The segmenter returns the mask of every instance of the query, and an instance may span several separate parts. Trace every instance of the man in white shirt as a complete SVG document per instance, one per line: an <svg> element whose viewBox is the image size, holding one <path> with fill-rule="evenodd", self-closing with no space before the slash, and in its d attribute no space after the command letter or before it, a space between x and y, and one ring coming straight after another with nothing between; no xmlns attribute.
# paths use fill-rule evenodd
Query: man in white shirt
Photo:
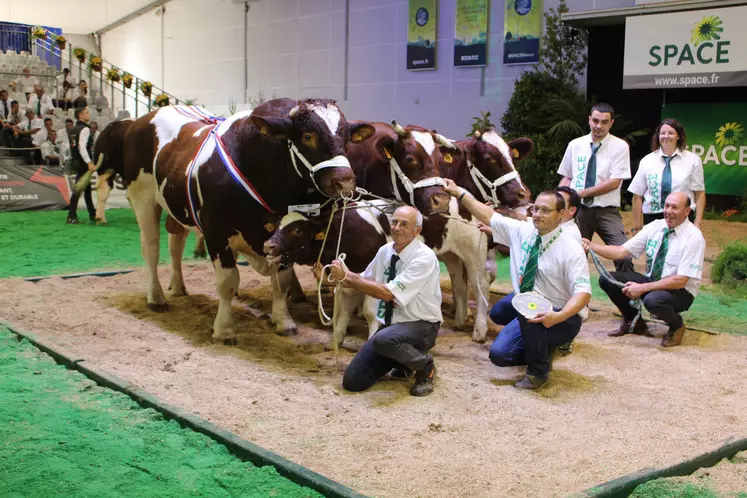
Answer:
<svg viewBox="0 0 747 498"><path fill-rule="evenodd" d="M33 137L32 142L33 147L40 147L43 142L47 140L48 135L49 131L54 130L54 121L51 117L46 117L43 121L43 128L38 131Z"/></svg>
<svg viewBox="0 0 747 498"><path fill-rule="evenodd" d="M58 139L56 131L53 129L48 132L47 139L42 143L40 149L43 162L44 161L49 165L62 165L63 157L62 143Z"/></svg>
<svg viewBox="0 0 747 498"><path fill-rule="evenodd" d="M342 383L347 391L362 391L368 389L387 373L394 370L393 376L406 377L410 371L415 371L415 382L409 391L412 396L424 396L433 392L433 382L436 372L433 359L427 352L435 345L438 331L443 320L441 310L440 267L435 253L417 238L422 229L422 216L413 206L402 206L395 211L390 222L392 241L380 248L374 259L362 274L356 274L347 269L340 260L332 262L331 279L379 299L377 318L381 326L376 334L365 343L345 371Z"/></svg>
<svg viewBox="0 0 747 498"><path fill-rule="evenodd" d="M16 138L15 147L24 148L32 148L35 135L43 128L43 121L37 117L32 109L27 109L25 114L26 118L17 125L14 126L15 132L14 137ZM26 150L23 155L25 156L27 164L34 164L35 158L32 150Z"/></svg>
<svg viewBox="0 0 747 498"><path fill-rule="evenodd" d="M75 110L76 125L69 133L70 150L73 164L72 169L76 175L75 180L76 184L87 171L95 170L95 166L92 161L93 149L93 139L89 125L90 117L90 113L87 107L82 107ZM68 210L67 224L78 224L77 211L77 207L80 196L80 192L74 192L71 198ZM89 218L91 222L95 222L95 218L96 210L92 200L91 186L89 182L83 193L86 206L89 213Z"/></svg>
<svg viewBox="0 0 747 498"><path fill-rule="evenodd" d="M26 94L27 99L33 91L35 84L36 86L39 82L36 76L31 76L29 67L24 67L22 71L22 76L10 82L9 86L15 91L20 91Z"/></svg>
<svg viewBox="0 0 747 498"><path fill-rule="evenodd" d="M10 115L11 103L9 100L8 90L2 89L0 91L0 117L3 121L7 120L9 115Z"/></svg>
<svg viewBox="0 0 747 498"><path fill-rule="evenodd" d="M45 115L54 114L54 105L50 96L45 94L42 86L38 84L34 86L34 94L29 99L27 108L33 109L37 116L41 117Z"/></svg>
<svg viewBox="0 0 747 498"><path fill-rule="evenodd" d="M680 313L689 309L697 295L702 277L705 248L705 241L700 230L689 221L690 201L686 193L674 192L665 199L664 219L651 222L631 239L621 246L608 246L592 243L584 238L583 246L608 259L633 256L637 257L645 252L647 256L646 274L615 272L611 273L612 278L626 285L621 288L602 275L599 280L600 286L622 313L623 317L618 330L608 335L615 337L629 333L631 323L638 312L629 302L642 297L645 308L666 323L670 328L660 344L664 347L679 346L684 336L686 328ZM643 320L639 319L636 323L634 333L647 333L647 327Z"/></svg>
<svg viewBox="0 0 747 498"><path fill-rule="evenodd" d="M72 90L76 85L75 79L70 72L69 68L64 68L61 74L57 75L57 97L58 101L62 101L69 100L70 95L71 97ZM64 107L61 104L60 107Z"/></svg>
<svg viewBox="0 0 747 498"><path fill-rule="evenodd" d="M573 340L580 330L582 319L580 314L590 301L591 289L587 259L580 244L560 226L565 210L565 202L561 194L553 191L543 192L536 198L533 209L533 224L508 218L494 212L492 208L481 203L450 180L445 180L447 192L458 199L480 222L490 225L495 241L511 248L510 272L514 293L537 292L553 304L553 311L538 314L534 319L529 320L516 312L500 325L505 325L490 349L490 360L499 366L528 364L526 376L516 384L517 388L538 389L547 382L554 349Z"/></svg>
<svg viewBox="0 0 747 498"><path fill-rule="evenodd" d="M23 121L23 116L20 111L19 103L15 100L10 103L10 111L3 124L3 141L6 146L15 147L18 139L17 126L19 124ZM16 151L10 151L11 155L15 156L20 154Z"/></svg>
<svg viewBox="0 0 747 498"><path fill-rule="evenodd" d="M606 244L620 245L627 241L620 213L620 191L623 180L631 178L629 146L626 142L608 133L614 123L614 109L609 104L599 103L592 107L592 111L589 120L591 134L573 140L569 143L558 171L561 176L560 186L569 186L578 192L582 199L582 203L577 219L580 232L584 238L591 239L596 231ZM633 271L632 259L615 260L615 266L618 271Z"/></svg>

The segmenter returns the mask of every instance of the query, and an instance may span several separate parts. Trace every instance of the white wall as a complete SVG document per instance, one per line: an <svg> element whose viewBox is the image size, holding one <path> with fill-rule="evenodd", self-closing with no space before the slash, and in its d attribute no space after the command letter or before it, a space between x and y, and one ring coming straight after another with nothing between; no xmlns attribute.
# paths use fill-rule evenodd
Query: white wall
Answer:
<svg viewBox="0 0 747 498"><path fill-rule="evenodd" d="M151 2L151 0L0 0L0 19L12 22L36 25L42 25L60 28L66 33L91 33L117 20Z"/></svg>

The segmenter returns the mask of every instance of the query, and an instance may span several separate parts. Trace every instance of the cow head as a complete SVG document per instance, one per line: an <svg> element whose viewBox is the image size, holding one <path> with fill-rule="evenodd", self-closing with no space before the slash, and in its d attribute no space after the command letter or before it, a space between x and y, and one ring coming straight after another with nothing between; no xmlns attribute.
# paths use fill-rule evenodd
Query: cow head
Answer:
<svg viewBox="0 0 747 498"><path fill-rule="evenodd" d="M514 208L527 203L531 195L529 191L523 184L514 165L513 160L523 159L533 151L533 142L527 138L520 138L507 143L503 139L496 131L492 130L482 133L476 132L472 139L465 144L467 151L468 167L475 169L469 172L480 193L484 195L486 201L503 204L510 208Z"/></svg>
<svg viewBox="0 0 747 498"><path fill-rule="evenodd" d="M290 212L280 220L272 236L265 242L263 247L267 260L273 264L287 265L293 262L297 259L299 254L308 249L311 235L311 225L307 217L297 212Z"/></svg>
<svg viewBox="0 0 747 498"><path fill-rule="evenodd" d="M376 133L366 148L371 151L364 159L367 163L365 176L381 176L381 178L367 178L371 185L378 185L375 194L387 197L394 197L403 202L413 205L425 215L444 212L448 209L449 198L440 181L438 163L435 158L436 146L431 132L416 126L408 126L404 128L393 121L391 126L376 122ZM383 165L383 168L374 167L374 163Z"/></svg>
<svg viewBox="0 0 747 498"><path fill-rule="evenodd" d="M288 141L291 157L297 173L306 179L307 175L315 187L322 193L330 197L351 196L355 189L355 177L345 154L348 141L363 142L375 133L372 126L363 126L350 128L342 112L333 100L323 99L309 99L300 101L286 113L265 113L258 107L259 112L252 114L251 119L261 135L281 137ZM267 106L269 110L273 108L270 101Z"/></svg>

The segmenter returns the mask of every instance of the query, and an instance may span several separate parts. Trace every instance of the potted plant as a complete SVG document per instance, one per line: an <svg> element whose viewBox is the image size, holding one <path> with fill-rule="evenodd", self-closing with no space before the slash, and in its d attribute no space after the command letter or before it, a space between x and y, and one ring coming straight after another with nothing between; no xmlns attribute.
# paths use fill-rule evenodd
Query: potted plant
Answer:
<svg viewBox="0 0 747 498"><path fill-rule="evenodd" d="M78 47L78 48L73 49L73 53L74 57L78 60L80 64L84 63L86 59L86 51L83 49Z"/></svg>
<svg viewBox="0 0 747 498"><path fill-rule="evenodd" d="M119 82L121 79L121 75L119 71L115 68L111 68L107 71L106 76L107 80L113 82Z"/></svg>
<svg viewBox="0 0 747 498"><path fill-rule="evenodd" d="M64 50L66 47L66 41L67 41L65 37L61 35L59 35L55 40L57 45L60 50Z"/></svg>
<svg viewBox="0 0 747 498"><path fill-rule="evenodd" d="M164 107L170 105L169 97L166 93L162 93L155 98L154 103L155 106L161 108L159 107Z"/></svg>
<svg viewBox="0 0 747 498"><path fill-rule="evenodd" d="M101 72L102 68L102 60L99 56L92 55L90 59L90 64L91 70L98 72Z"/></svg>
<svg viewBox="0 0 747 498"><path fill-rule="evenodd" d="M47 37L47 31L44 27L37 26L33 28L32 33L32 37L36 39L45 40Z"/></svg>
<svg viewBox="0 0 747 498"><path fill-rule="evenodd" d="M140 88L142 92L145 97L150 97L151 95L153 85L150 81L146 81L141 84Z"/></svg>
<svg viewBox="0 0 747 498"><path fill-rule="evenodd" d="M125 88L131 88L133 83L133 76L129 73L125 72L122 77L122 82Z"/></svg>

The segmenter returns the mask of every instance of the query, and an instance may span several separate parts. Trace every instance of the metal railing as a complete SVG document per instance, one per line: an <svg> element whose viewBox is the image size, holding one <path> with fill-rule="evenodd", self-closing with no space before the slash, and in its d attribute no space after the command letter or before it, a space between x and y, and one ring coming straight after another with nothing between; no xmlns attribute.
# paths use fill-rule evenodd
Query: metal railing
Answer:
<svg viewBox="0 0 747 498"><path fill-rule="evenodd" d="M115 111L115 102L121 102L121 109L128 111L130 115L136 118L149 112L156 106L155 98L162 94L167 95L171 104L187 104L191 102L179 98L154 85L149 96L143 93L142 84L147 81L134 74L130 89L125 86L122 77L127 71L107 61L102 59L100 71L92 68L90 62L90 58L97 55L85 51L85 61L81 62L75 57L75 47L68 40L64 49L60 49L52 33L45 39L36 38L32 44L32 53L42 59L49 58L44 56L51 54L60 64L58 71L67 66L79 83L83 79L88 79L90 97L96 99L99 95L106 98L108 94L111 98L108 102L108 107ZM105 75L112 69L116 70L120 76L120 81L111 81Z"/></svg>

